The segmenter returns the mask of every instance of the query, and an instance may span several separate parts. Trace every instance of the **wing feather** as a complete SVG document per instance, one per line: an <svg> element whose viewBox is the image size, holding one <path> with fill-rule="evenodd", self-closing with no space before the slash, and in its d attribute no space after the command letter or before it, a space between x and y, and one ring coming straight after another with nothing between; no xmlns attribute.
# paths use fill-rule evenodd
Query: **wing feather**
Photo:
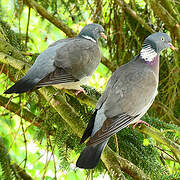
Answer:
<svg viewBox="0 0 180 180"><path fill-rule="evenodd" d="M123 113L117 116L112 118L108 118L104 121L103 125L90 139L86 144L87 146L101 143L119 131L124 128L128 126L137 116L133 117L126 114L127 113Z"/></svg>
<svg viewBox="0 0 180 180"><path fill-rule="evenodd" d="M39 82L36 86L37 87L38 87L53 85L62 83L73 82L79 81L73 77L71 73L65 71L64 69L60 68L56 68L54 72L53 70L53 72L49 74Z"/></svg>

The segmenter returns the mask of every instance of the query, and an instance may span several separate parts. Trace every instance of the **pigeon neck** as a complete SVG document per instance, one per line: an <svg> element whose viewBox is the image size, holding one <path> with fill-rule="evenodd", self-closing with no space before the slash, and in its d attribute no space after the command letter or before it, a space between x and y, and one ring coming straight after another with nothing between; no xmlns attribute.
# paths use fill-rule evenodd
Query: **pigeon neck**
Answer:
<svg viewBox="0 0 180 180"><path fill-rule="evenodd" d="M147 61L144 62L149 65L150 65L157 77L158 80L159 78L159 55L156 55L151 62Z"/></svg>
<svg viewBox="0 0 180 180"><path fill-rule="evenodd" d="M89 36L85 35L82 35L80 36L91 41L95 43L96 43L96 40L93 38Z"/></svg>
<svg viewBox="0 0 180 180"><path fill-rule="evenodd" d="M143 42L143 46L141 52L140 50L140 55L143 60L148 63L153 64L154 60L154 58L158 55L155 51L150 44L144 43Z"/></svg>

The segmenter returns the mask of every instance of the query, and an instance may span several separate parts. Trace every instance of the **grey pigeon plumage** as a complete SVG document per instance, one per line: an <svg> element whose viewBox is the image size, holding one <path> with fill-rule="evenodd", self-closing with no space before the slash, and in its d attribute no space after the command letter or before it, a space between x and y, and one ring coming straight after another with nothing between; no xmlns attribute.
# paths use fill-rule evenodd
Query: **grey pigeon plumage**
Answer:
<svg viewBox="0 0 180 180"><path fill-rule="evenodd" d="M102 153L110 137L122 129L140 120L141 117L145 114L152 104L157 94L158 83L159 79L159 56L161 51L169 47L173 48L170 37L164 33L157 32L147 37L144 42L142 49L139 55L135 57L132 61L118 68L112 75L103 94L99 100L94 111L92 118L91 118L82 138L81 143L85 141L89 136L90 138L86 145L86 146L77 161L76 166L82 168L89 169L94 168L97 164Z"/></svg>
<svg viewBox="0 0 180 180"><path fill-rule="evenodd" d="M38 56L35 62L24 77L23 77L18 81L10 88L4 94L17 93L21 93L45 86L53 85L60 89L64 88L66 89L70 89L83 90L79 85L84 84L93 73L96 69L100 61L101 57L98 42L99 37L106 38L103 27L101 25L93 23L94 24L89 24L83 28L77 37L60 40L56 42L51 45L44 51Z"/></svg>

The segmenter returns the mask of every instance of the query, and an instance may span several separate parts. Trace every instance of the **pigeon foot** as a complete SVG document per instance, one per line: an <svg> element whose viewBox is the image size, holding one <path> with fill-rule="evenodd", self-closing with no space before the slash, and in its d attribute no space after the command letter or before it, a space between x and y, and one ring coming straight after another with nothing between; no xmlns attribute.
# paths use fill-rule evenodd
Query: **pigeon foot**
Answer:
<svg viewBox="0 0 180 180"><path fill-rule="evenodd" d="M137 122L133 124L133 129L135 129L136 125L141 124L141 123L144 124L149 127L150 125L146 122L142 120L141 120L137 121Z"/></svg>
<svg viewBox="0 0 180 180"><path fill-rule="evenodd" d="M82 87L81 89L76 91L75 95L77 96L78 94L83 93L85 94L86 93L84 89Z"/></svg>

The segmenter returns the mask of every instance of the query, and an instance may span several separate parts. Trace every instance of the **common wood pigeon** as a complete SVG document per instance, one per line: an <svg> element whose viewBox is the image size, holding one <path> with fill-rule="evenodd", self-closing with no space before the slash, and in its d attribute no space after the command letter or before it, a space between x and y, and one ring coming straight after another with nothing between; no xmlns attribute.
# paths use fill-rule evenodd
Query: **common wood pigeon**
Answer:
<svg viewBox="0 0 180 180"><path fill-rule="evenodd" d="M11 87L3 93L5 94L16 93L21 93L45 86L53 85L60 89L64 88L65 89L74 89L82 91L84 90L79 86L85 83L92 75L96 69L100 61L101 57L99 48L98 43L98 39L101 37L106 38L103 27L98 24L93 23L87 25L82 29L77 37L60 40L56 42L51 45L43 52L38 56L35 62L29 70L25 76L24 76Z"/></svg>
<svg viewBox="0 0 180 180"><path fill-rule="evenodd" d="M89 137L90 137L89 141L86 143L86 147L81 153L77 161L76 166L80 168L90 169L96 166L100 158L101 154L105 147L110 137L122 129L129 125L139 121L141 117L145 114L152 104L158 92L157 92L159 77L159 56L161 51L167 48L174 48L171 43L171 39L166 33L156 32L146 38L141 49L140 54L136 56L133 60L126 64L118 68L112 75L110 79L104 92L98 102L94 111L94 113L88 124L83 136L82 135L81 143L85 141Z"/></svg>

